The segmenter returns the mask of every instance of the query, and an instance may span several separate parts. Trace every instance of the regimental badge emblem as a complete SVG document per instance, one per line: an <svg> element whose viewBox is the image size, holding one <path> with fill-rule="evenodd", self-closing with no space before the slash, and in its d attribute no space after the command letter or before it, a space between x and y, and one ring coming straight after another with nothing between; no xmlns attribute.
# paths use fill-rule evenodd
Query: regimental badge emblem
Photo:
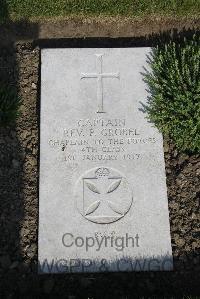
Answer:
<svg viewBox="0 0 200 299"><path fill-rule="evenodd" d="M106 224L114 222L124 217L130 209L133 200L133 196L128 182L125 176L119 171L109 167L100 167L91 169L83 174L79 179L76 184L75 193L77 208L81 215L88 220L97 223L102 224Z"/></svg>

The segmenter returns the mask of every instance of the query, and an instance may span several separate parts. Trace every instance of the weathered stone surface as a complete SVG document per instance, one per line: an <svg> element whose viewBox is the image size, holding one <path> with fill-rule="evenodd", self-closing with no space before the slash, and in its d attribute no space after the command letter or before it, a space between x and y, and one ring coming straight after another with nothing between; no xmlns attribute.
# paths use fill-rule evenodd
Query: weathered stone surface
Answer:
<svg viewBox="0 0 200 299"><path fill-rule="evenodd" d="M40 272L91 272L114 271L163 270L171 270L172 266L170 234L162 136L153 125L146 120L143 108L147 100L146 86L142 79L142 74L149 48L104 48L76 49L50 49L42 51L41 100L40 173L39 246Z"/></svg>

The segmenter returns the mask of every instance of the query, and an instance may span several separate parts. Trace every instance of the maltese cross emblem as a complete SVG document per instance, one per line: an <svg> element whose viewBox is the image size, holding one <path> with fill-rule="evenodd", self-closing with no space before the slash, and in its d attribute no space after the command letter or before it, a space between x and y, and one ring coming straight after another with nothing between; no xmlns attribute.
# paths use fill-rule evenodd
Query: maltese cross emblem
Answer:
<svg viewBox="0 0 200 299"><path fill-rule="evenodd" d="M87 172L79 179L76 190L77 206L79 211L87 220L98 223L104 224L113 222L118 220L125 216L131 206L132 202L132 195L128 183L126 179L121 173L116 170L106 167L101 167L99 168L93 169ZM78 195L78 189L80 192L82 196Z"/></svg>

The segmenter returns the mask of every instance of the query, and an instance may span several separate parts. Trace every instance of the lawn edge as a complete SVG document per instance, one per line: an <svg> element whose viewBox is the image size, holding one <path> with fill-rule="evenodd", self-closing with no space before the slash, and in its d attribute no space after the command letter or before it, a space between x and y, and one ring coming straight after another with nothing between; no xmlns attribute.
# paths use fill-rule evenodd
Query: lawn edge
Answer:
<svg viewBox="0 0 200 299"><path fill-rule="evenodd" d="M31 41L41 39L81 38L90 37L110 37L114 38L125 37L142 37L169 31L174 30L178 31L191 30L195 30L199 31L200 25L200 16L188 17L171 17L152 15L145 18L137 17L91 17L86 18L84 17L70 16L66 18L58 17L60 18L51 18L45 19L31 18L30 20L24 19L9 22L6 24L0 25L0 45L11 42Z"/></svg>

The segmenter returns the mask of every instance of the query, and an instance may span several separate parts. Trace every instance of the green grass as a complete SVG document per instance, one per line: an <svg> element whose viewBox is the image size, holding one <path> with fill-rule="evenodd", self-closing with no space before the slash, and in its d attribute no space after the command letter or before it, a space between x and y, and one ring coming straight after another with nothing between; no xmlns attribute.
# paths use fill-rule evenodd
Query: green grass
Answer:
<svg viewBox="0 0 200 299"><path fill-rule="evenodd" d="M184 41L176 42L171 41L165 45L161 45L153 49L148 61L151 67L151 71L146 71L145 80L148 84L150 93L149 102L146 108L149 120L153 122L159 128L162 133L171 137L181 151L191 152L196 153L200 153L200 37L195 36L190 40L184 39Z"/></svg>
<svg viewBox="0 0 200 299"><path fill-rule="evenodd" d="M163 16L161 15L184 16L192 16L200 14L200 0L33 0L35 1L27 0L0 0L0 20L4 21L9 18L14 19L40 17L53 17L75 15L79 15L96 16L100 15L109 16L114 16L119 15L132 17L137 16L144 17L142 16L156 15Z"/></svg>

